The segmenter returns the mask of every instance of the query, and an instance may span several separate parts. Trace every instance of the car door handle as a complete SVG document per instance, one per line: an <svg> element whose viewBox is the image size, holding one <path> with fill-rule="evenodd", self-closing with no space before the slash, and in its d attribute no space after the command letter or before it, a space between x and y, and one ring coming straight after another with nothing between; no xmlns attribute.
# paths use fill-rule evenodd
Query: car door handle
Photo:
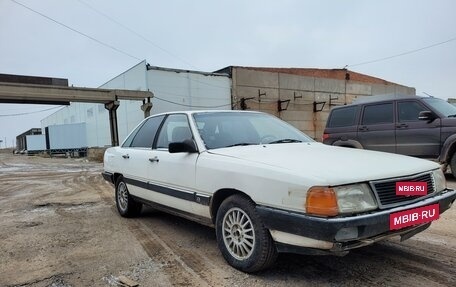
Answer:
<svg viewBox="0 0 456 287"><path fill-rule="evenodd" d="M128 154L126 154L121 156L125 159L129 159L130 158Z"/></svg>
<svg viewBox="0 0 456 287"><path fill-rule="evenodd" d="M368 127L364 126L363 126L359 128L359 131L367 131L370 129Z"/></svg>
<svg viewBox="0 0 456 287"><path fill-rule="evenodd" d="M408 128L408 124L402 123L404 124L399 124L395 126L398 128Z"/></svg>
<svg viewBox="0 0 456 287"><path fill-rule="evenodd" d="M152 158L149 158L149 161L152 162L159 162L159 158L156 156Z"/></svg>

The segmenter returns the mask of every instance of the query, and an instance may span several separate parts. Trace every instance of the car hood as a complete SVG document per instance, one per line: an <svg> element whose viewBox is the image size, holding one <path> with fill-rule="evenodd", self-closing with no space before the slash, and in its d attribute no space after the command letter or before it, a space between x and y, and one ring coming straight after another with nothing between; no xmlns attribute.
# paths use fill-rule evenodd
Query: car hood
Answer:
<svg viewBox="0 0 456 287"><path fill-rule="evenodd" d="M296 143L241 146L209 150L209 153L224 156L236 158L240 160L254 162L276 168L284 169L291 173L307 177L311 177L322 184L331 186L359 182L411 175L439 168L438 164L430 161L396 154L348 148L331 146L326 145L319 143L314 142L310 143Z"/></svg>

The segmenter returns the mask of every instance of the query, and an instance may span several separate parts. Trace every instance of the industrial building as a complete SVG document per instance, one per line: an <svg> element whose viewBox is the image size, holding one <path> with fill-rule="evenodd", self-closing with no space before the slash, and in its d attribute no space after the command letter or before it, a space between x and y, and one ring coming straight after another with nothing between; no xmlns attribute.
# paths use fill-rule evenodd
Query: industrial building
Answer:
<svg viewBox="0 0 456 287"><path fill-rule="evenodd" d="M231 81L227 74L211 73L154 67L143 61L104 84L99 88L151 91L155 95L150 99L153 107L150 114L155 114L170 111L198 109L231 109ZM41 124L43 128L51 125L77 123L86 122L87 140L88 147L102 147L111 145L108 113L103 104L83 103L71 103L71 105L64 107L42 120ZM124 139L133 128L144 118L144 114L141 110L142 103L137 101L121 100L117 111L118 129L120 141Z"/></svg>
<svg viewBox="0 0 456 287"><path fill-rule="evenodd" d="M20 151L24 150L28 150L29 146L35 147L35 142L34 140L30 140L32 138L29 136L39 135L43 134L41 128L33 128L21 134L16 137L16 150ZM29 140L27 140L28 136Z"/></svg>
<svg viewBox="0 0 456 287"><path fill-rule="evenodd" d="M153 93L151 114L181 110L220 109L243 109L256 110L270 113L290 123L315 139L320 141L331 106L350 104L355 98L382 94L412 95L416 93L415 89L344 69L267 68L261 67L246 67L230 66L214 72L202 72L154 67L143 61L99 87L111 89L123 89L149 91ZM108 115L104 105L89 103L71 103L71 105L63 108L41 121L42 127L59 124L86 123L87 139L87 147L102 147L111 145ZM145 117L141 109L141 102L121 100L117 111L119 138L121 142L135 126Z"/></svg>

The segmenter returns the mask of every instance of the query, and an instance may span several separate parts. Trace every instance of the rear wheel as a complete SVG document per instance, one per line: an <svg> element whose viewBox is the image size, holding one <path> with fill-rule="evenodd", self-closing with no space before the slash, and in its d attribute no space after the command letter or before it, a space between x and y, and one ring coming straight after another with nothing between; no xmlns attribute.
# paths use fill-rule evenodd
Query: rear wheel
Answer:
<svg viewBox="0 0 456 287"><path fill-rule="evenodd" d="M223 256L228 263L235 268L245 272L256 272L270 267L275 261L277 254L274 243L268 231L264 226L260 218L256 212L254 203L249 199L240 195L232 195L223 201L217 213L216 222L216 228L217 242Z"/></svg>
<svg viewBox="0 0 456 287"><path fill-rule="evenodd" d="M456 151L452 156L450 162L450 166L452 174L456 179Z"/></svg>
<svg viewBox="0 0 456 287"><path fill-rule="evenodd" d="M140 213L142 208L142 204L134 200L129 193L128 189L123 177L119 177L116 182L116 188L115 192L116 202L117 209L120 215L124 217L131 217L138 216Z"/></svg>

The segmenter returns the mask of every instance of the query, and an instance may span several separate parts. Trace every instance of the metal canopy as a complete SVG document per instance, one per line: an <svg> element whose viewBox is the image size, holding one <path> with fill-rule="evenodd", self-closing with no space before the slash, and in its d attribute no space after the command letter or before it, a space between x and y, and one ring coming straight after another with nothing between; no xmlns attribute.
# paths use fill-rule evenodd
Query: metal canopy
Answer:
<svg viewBox="0 0 456 287"><path fill-rule="evenodd" d="M116 109L119 105L119 100L138 100L143 102L143 109L146 116L150 109L151 104L149 99L153 97L153 93L148 91L116 90L91 88L73 87L49 85L26 84L16 83L0 82L0 103L19 103L44 104L69 105L70 102L78 102L97 103L104 104L109 113L112 145L114 146L119 145Z"/></svg>

